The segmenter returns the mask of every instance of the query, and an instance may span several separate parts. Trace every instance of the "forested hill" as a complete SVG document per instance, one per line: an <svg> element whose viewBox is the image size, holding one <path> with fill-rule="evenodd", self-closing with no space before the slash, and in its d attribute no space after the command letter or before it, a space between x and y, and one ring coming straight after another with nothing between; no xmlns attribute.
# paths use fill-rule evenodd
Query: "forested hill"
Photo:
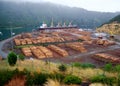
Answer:
<svg viewBox="0 0 120 86"><path fill-rule="evenodd" d="M110 20L109 23L115 22L120 23L120 15L119 15L115 17Z"/></svg>
<svg viewBox="0 0 120 86"><path fill-rule="evenodd" d="M65 21L68 25L68 22L72 21L72 23L78 25L80 27L88 28L92 28L100 25L106 22L112 18L119 14L120 13L108 13L102 12L88 11L84 9L80 8L73 8L65 6L52 4L53 3L31 3L27 2L27 3L22 2L20 3L10 2L6 2L0 1L0 27L10 27L8 26L17 27L28 27L37 26L41 25L44 20L49 26L52 19L52 17L55 25L59 22L64 23Z"/></svg>
<svg viewBox="0 0 120 86"><path fill-rule="evenodd" d="M120 15L117 16L113 18L107 22L103 24L103 25L98 28L97 27L97 31L101 32L105 32L111 34L116 34L120 35Z"/></svg>

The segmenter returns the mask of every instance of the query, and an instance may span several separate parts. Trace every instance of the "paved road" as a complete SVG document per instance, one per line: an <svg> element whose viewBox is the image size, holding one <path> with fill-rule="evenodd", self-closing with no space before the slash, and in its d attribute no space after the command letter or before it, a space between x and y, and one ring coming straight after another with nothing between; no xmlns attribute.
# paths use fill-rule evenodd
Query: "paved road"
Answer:
<svg viewBox="0 0 120 86"><path fill-rule="evenodd" d="M0 42L0 56L1 54L2 58L6 58L8 54L9 53L7 53L3 51L2 52L3 45L7 42L8 42L14 38L12 37L5 40L1 41ZM17 35L16 34L16 36L17 36ZM14 35L14 37L15 37L15 36Z"/></svg>
<svg viewBox="0 0 120 86"><path fill-rule="evenodd" d="M115 45L111 46L107 47L109 48L103 49L102 49L94 51L83 53L82 53L75 55L69 56L65 58L59 59L54 60L56 59L50 59L51 62L60 63L58 62L63 62L64 64L63 60L71 59L78 58L82 58L82 57L91 55L103 52L111 50L120 49L120 45Z"/></svg>
<svg viewBox="0 0 120 86"><path fill-rule="evenodd" d="M68 58L80 58L81 57L90 55L98 53L107 51L111 50L120 49L120 45L112 45L114 46L110 46L105 49L102 49L89 52L83 53L76 55L66 57Z"/></svg>

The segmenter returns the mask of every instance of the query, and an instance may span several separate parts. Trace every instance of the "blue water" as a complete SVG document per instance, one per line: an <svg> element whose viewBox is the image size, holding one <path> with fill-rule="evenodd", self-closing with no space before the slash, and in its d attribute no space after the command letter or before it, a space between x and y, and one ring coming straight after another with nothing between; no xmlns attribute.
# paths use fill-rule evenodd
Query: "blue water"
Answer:
<svg viewBox="0 0 120 86"><path fill-rule="evenodd" d="M11 29L11 28L0 28L0 32L4 33L2 34L4 35L0 35L0 40L3 40L8 38L11 37L11 31L10 33ZM13 28L12 27L12 32L16 34L15 35L25 32L30 32L34 29L38 29L33 27L28 28L30 27L24 28L26 27L22 28Z"/></svg>

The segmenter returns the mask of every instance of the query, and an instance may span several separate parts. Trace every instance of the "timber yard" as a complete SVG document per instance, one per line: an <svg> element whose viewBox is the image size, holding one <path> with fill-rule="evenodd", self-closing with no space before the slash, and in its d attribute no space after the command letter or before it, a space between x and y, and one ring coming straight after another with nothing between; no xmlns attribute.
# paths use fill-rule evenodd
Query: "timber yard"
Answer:
<svg viewBox="0 0 120 86"><path fill-rule="evenodd" d="M9 39L3 43L1 47L1 53L3 53L3 54L7 53L11 50L17 53L18 54L22 53L26 58L27 59L34 58L32 59L44 60L44 61L48 60L52 62L57 62L68 63L68 64L72 62L90 63L94 64L99 67L100 66L102 66L107 63L118 64L120 64L120 43L115 41L107 36L104 38L100 35L95 37L91 36L96 32L83 30L75 26L72 26L70 23L67 27L64 23L64 25L60 27L59 23L58 26L54 27L53 26L49 27L48 28L46 24L43 24L42 27L38 28L38 29L33 31L29 33L22 33L15 36ZM1 57L5 58L4 55L1 54Z"/></svg>

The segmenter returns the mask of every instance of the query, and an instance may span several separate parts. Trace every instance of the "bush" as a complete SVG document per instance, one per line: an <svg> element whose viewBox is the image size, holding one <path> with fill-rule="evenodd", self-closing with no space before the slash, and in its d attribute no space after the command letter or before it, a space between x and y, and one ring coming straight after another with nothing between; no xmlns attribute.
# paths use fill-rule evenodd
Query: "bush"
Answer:
<svg viewBox="0 0 120 86"><path fill-rule="evenodd" d="M8 62L10 66L14 66L15 65L17 60L17 56L14 52L10 52L8 55Z"/></svg>
<svg viewBox="0 0 120 86"><path fill-rule="evenodd" d="M78 62L74 62L76 63L73 63L73 66L77 67L86 68L95 68L95 65L94 65L90 63L82 63L82 64Z"/></svg>
<svg viewBox="0 0 120 86"><path fill-rule="evenodd" d="M8 83L9 80L11 80L14 74L13 71L5 70L0 70L0 86L4 86L7 82Z"/></svg>
<svg viewBox="0 0 120 86"><path fill-rule="evenodd" d="M99 83L107 84L111 86L114 85L112 84L116 82L116 79L113 77L107 77L103 74L101 75L99 75L92 77L91 82L94 83L98 82Z"/></svg>
<svg viewBox="0 0 120 86"><path fill-rule="evenodd" d="M120 74L118 75L117 86L120 86Z"/></svg>
<svg viewBox="0 0 120 86"><path fill-rule="evenodd" d="M120 65L116 65L114 68L114 71L120 73Z"/></svg>
<svg viewBox="0 0 120 86"><path fill-rule="evenodd" d="M23 61L25 58L23 54L19 54L18 57L19 59Z"/></svg>
<svg viewBox="0 0 120 86"><path fill-rule="evenodd" d="M70 84L81 84L81 79L76 76L70 75L68 75L68 77L67 75L63 81L64 83L69 85Z"/></svg>
<svg viewBox="0 0 120 86"><path fill-rule="evenodd" d="M67 68L64 64L62 64L58 67L59 71L64 72L68 69Z"/></svg>
<svg viewBox="0 0 120 86"><path fill-rule="evenodd" d="M39 73L33 73L33 75L29 74L27 75L27 79L26 84L27 86L40 85L40 86L44 84L47 80L47 78L50 76L47 74L42 74L44 73L37 74Z"/></svg>
<svg viewBox="0 0 120 86"><path fill-rule="evenodd" d="M107 63L104 67L104 70L109 72L113 70L112 64L110 62L108 65Z"/></svg>

